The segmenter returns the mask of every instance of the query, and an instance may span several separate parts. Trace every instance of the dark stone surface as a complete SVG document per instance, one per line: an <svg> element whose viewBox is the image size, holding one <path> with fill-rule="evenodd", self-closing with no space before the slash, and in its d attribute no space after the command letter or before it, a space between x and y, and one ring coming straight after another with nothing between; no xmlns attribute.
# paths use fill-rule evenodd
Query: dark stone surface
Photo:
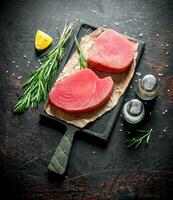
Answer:
<svg viewBox="0 0 173 200"><path fill-rule="evenodd" d="M26 1L22 0L6 0L0 2L0 64L1 70L0 87L1 93L0 108L0 123L1 127L0 136L0 178L2 194L7 195L0 199L5 200L11 198L30 200L30 199L49 200L59 199L63 200L68 199L143 199L147 198L152 199L169 199L172 197L173 179L173 119L172 115L173 111L173 72L172 68L173 34L173 2L160 0L142 1L135 0L131 1L110 1L106 0L94 1L73 1L62 1L30 0ZM39 114L43 108L43 103L41 103L38 110L29 110L21 115L12 115L11 110L12 106L16 103L22 83L31 73L37 64L37 59L34 48L34 37L37 29L44 30L53 37L55 41L63 27L66 18L70 21L75 21L80 18L90 24L101 26L105 25L116 30L146 42L146 51L143 56L138 70L143 75L147 73L152 73L158 77L159 72L164 75L160 77L162 86L152 109L152 115L148 117L143 127L147 129L152 127L154 131L148 146L144 144L137 150L127 149L125 142L128 138L125 129L121 127L122 119L119 118L114 128L109 142L106 147L102 148L88 140L77 138L74 143L70 159L66 176L64 179L49 175L47 170L47 166L54 151L62 136L59 131L39 124ZM135 75L132 85L128 93L127 99L134 97L134 93L135 79L139 77ZM168 109L168 112L164 115L161 113ZM28 67L27 60L32 61ZM138 35L143 32L142 38ZM96 14L91 10L97 10ZM118 26L113 23L119 22ZM23 58L26 53L27 58ZM18 79L22 74L22 79ZM16 61L14 65L12 61Z"/></svg>

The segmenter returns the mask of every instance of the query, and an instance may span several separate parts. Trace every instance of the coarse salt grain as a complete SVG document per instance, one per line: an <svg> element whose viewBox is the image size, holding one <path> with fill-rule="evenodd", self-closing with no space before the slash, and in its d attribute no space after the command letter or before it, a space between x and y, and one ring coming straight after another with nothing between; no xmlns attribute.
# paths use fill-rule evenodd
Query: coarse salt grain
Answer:
<svg viewBox="0 0 173 200"><path fill-rule="evenodd" d="M18 80L22 78L22 76L20 76L19 75Z"/></svg>

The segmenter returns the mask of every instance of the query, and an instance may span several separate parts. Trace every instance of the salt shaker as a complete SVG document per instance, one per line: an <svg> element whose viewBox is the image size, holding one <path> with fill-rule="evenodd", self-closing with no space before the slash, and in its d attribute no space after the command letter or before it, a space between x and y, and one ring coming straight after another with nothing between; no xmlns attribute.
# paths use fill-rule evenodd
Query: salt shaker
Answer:
<svg viewBox="0 0 173 200"><path fill-rule="evenodd" d="M133 99L129 101L124 104L123 109L123 119L125 120L126 124L131 125L131 128L135 128L137 124L138 125L144 118L145 114L145 109L143 104L140 100L136 99Z"/></svg>
<svg viewBox="0 0 173 200"><path fill-rule="evenodd" d="M155 98L157 94L159 86L158 82L155 76L150 74L148 74L143 77L143 78L138 80L137 85L136 93L138 97L142 100L146 101L151 100Z"/></svg>

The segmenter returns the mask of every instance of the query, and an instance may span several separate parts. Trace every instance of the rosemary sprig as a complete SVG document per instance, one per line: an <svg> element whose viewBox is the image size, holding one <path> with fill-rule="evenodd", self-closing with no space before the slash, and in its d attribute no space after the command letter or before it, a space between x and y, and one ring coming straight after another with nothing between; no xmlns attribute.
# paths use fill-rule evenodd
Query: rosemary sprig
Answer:
<svg viewBox="0 0 173 200"><path fill-rule="evenodd" d="M81 47L78 41L77 42L77 38L75 36L75 41L78 53L79 53L79 59L80 69L86 68L87 67L87 63L84 55Z"/></svg>
<svg viewBox="0 0 173 200"><path fill-rule="evenodd" d="M135 147L136 150L142 142L146 139L146 144L150 143L149 142L152 131L152 127L150 130L137 130L137 132L141 133L140 135L131 139L127 141L127 146L128 148L133 147Z"/></svg>
<svg viewBox="0 0 173 200"><path fill-rule="evenodd" d="M12 112L16 113L18 112L22 112L29 107L37 107L39 102L45 99L49 90L50 90L51 85L54 78L57 70L62 59L64 54L64 46L71 34L73 29L73 23L70 23L68 27L65 23L65 25L62 33L60 37L59 42L55 48L48 53L44 55L41 59L42 64L41 67L36 70L31 76L28 81L25 82L22 87L23 88L25 89L24 93L19 97L19 100L12 110Z"/></svg>

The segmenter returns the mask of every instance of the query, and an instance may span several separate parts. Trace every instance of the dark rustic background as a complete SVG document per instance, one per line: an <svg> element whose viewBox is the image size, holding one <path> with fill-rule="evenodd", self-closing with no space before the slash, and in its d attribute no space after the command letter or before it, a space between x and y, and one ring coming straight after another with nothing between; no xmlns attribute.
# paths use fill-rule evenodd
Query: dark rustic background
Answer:
<svg viewBox="0 0 173 200"><path fill-rule="evenodd" d="M15 198L25 200L35 199L46 200L97 199L168 199L172 198L173 180L173 106L173 74L172 63L173 41L173 1L155 0L118 0L91 0L83 1L71 0L67 1L53 0L11 0L7 1L1 0L0 7L0 67L1 71L0 86L0 122L1 126L0 135L0 181L1 199L5 200ZM38 64L34 48L34 36L38 29L45 31L54 38L55 45L66 18L69 22L83 20L90 24L109 27L120 32L144 41L147 45L137 72L143 73L153 73L160 79L162 86L153 108L152 113L146 122L145 128L153 128L154 131L148 146L144 144L137 150L127 149L125 142L128 138L120 117L112 133L109 143L104 148L87 139L76 138L72 151L66 175L64 178L48 176L47 166L54 151L62 136L57 130L39 124L39 114L43 108L43 102L37 110L29 110L21 115L13 115L10 110L17 100L22 82L27 79ZM133 80L132 85L127 95L128 100L134 95L134 88L138 75L136 74Z"/></svg>

